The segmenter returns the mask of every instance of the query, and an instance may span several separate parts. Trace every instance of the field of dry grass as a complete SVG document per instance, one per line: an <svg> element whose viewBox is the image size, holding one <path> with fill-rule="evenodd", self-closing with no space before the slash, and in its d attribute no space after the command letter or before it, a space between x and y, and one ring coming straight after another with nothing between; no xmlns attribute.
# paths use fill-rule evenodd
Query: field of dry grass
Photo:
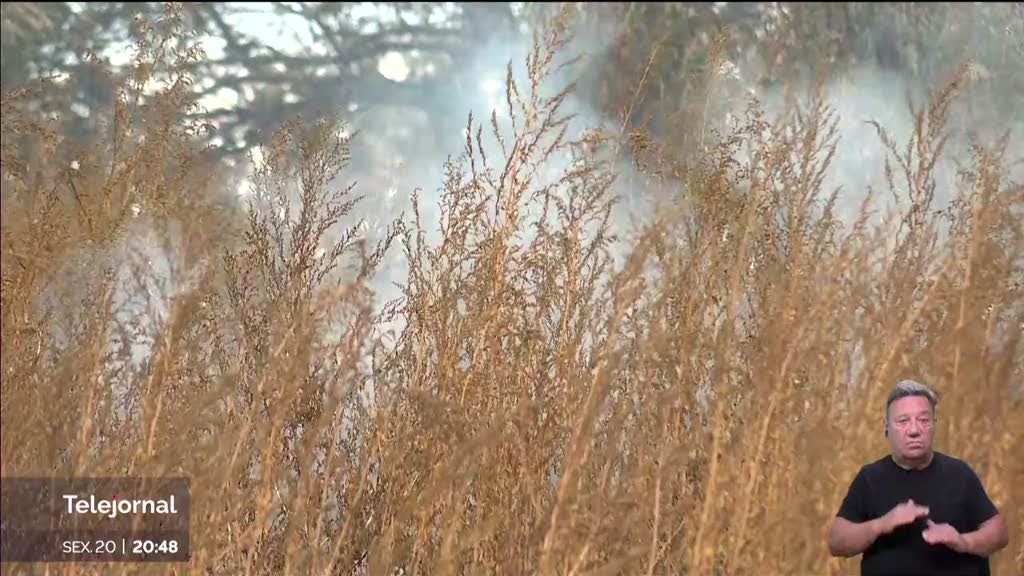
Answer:
<svg viewBox="0 0 1024 576"><path fill-rule="evenodd" d="M249 206L236 207L227 182L193 142L204 126L184 121L191 79L182 73L141 101L158 63L182 64L198 55L173 49L174 28L155 28L132 70L89 140L64 138L59 121L32 106L45 86L4 92L2 104L2 475L7 476L188 476L192 482L191 562L177 565L3 565L3 574L852 574L860 560L832 560L825 544L829 524L857 467L886 453L881 424L886 390L900 378L920 378L941 392L936 448L970 462L1010 524L1011 545L993 558L993 574L1020 574L1024 565L1024 414L1020 389L1024 376L1024 184L1012 178L1008 141L977 145L962 165L949 205L935 203L936 167L961 73L921 104L910 141L877 140L890 154L885 170L897 210L842 222L824 183L836 138L835 118L821 100L772 119L755 108L705 154L684 156L650 141L643 146L648 175L672 193L650 219L618 240L610 233L620 147L643 141L642 135L575 135L567 129L566 92L545 84L563 57L558 25L539 38L525 69L530 83L507 86L512 130L472 119L464 150L446 166L444 185L440 222L422 221L418 211L393 224L380 242L368 241L350 213L373 194L345 181L351 141L337 120L287 124L265 145ZM376 302L371 282L383 259L399 252L409 261L399 301ZM388 340L379 328L401 326Z"/></svg>

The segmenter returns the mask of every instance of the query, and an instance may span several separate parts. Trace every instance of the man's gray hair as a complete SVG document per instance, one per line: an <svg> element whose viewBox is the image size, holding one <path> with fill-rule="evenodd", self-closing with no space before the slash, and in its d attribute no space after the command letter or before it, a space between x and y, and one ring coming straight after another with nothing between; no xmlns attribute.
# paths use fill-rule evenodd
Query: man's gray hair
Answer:
<svg viewBox="0 0 1024 576"><path fill-rule="evenodd" d="M935 412L935 408L938 403L938 396L933 390L924 384L913 380L906 379L899 382L894 386L887 399L886 414L888 418L889 408L893 402L899 399L910 396L921 396L927 398L931 404L933 415Z"/></svg>

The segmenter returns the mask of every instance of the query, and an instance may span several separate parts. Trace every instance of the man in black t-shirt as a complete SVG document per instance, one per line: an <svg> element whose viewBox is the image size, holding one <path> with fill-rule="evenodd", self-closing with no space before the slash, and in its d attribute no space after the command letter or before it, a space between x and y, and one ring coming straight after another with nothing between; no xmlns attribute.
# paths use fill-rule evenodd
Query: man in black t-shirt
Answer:
<svg viewBox="0 0 1024 576"><path fill-rule="evenodd" d="M931 389L917 382L905 380L898 383L889 396L884 423L892 454L862 467L854 479L832 525L828 541L829 550L835 556L851 557L862 553L861 575L927 575L990 576L988 556L1008 545L1008 533L1005 521L987 495L978 477L967 463L933 450L936 395Z"/></svg>

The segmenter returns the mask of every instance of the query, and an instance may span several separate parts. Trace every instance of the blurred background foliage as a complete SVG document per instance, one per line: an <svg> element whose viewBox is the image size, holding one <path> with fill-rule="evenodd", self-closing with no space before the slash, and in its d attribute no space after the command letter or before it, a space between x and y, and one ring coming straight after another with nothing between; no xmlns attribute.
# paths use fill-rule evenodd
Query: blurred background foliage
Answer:
<svg viewBox="0 0 1024 576"><path fill-rule="evenodd" d="M968 63L982 88L975 107L1002 127L1022 121L1019 94L1024 93L1024 10L1021 3L714 3L572 3L576 40L572 48L583 53L580 95L600 114L618 121L628 110L628 124L682 145L692 132L686 129L706 99L707 83L714 73L741 81L737 94L750 94L822 71L835 78L863 68L897 71L912 82L930 87L952 73L960 63ZM466 100L451 97L480 82L482 54L496 54L495 66L503 68L506 47L522 44L532 27L559 7L543 3L431 3L202 2L183 4L183 17L207 53L195 66L197 117L213 122L218 153L227 156L242 154L285 119L297 115L309 117L336 110L369 115L379 107L398 106L428 111L433 143L447 149L460 138L447 127L464 123ZM8 88L35 79L73 73L62 102L44 105L70 111L85 131L93 108L109 99L109 84L81 73L93 54L110 66L126 61L139 16L159 16L161 3L3 3L2 82ZM400 56L404 78L382 73L382 61ZM637 99L641 77L645 91Z"/></svg>

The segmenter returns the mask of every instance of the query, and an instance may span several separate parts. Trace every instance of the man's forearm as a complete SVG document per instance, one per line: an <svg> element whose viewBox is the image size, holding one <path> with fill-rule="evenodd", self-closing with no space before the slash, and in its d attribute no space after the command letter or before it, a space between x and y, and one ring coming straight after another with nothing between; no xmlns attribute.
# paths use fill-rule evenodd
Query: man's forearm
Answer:
<svg viewBox="0 0 1024 576"><path fill-rule="evenodd" d="M983 524L979 529L962 535L966 544L966 552L978 556L986 557L996 552L1008 544L1008 536L1003 518L997 516Z"/></svg>
<svg viewBox="0 0 1024 576"><path fill-rule="evenodd" d="M854 523L841 518L836 520L829 542L829 547L832 554L836 556L850 557L861 553L871 546L883 531L880 518L860 523Z"/></svg>

